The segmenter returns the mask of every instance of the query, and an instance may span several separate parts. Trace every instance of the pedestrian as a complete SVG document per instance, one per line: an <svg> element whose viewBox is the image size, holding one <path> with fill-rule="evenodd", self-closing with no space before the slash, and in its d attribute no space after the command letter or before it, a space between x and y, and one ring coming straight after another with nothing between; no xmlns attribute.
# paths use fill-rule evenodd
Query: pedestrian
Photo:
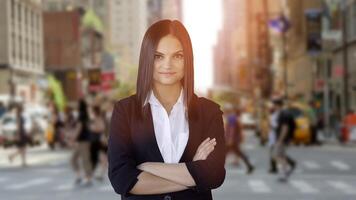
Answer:
<svg viewBox="0 0 356 200"><path fill-rule="evenodd" d="M278 118L280 113L280 109L278 109L272 104L271 108L270 109L269 128L268 141L268 145L270 149L270 164L269 173L276 174L274 173L278 173L278 169L277 165L276 160L273 155L273 148L276 142L276 131L278 127Z"/></svg>
<svg viewBox="0 0 356 200"><path fill-rule="evenodd" d="M318 139L317 119L317 112L316 108L315 103L314 101L310 101L307 110L307 116L309 120L310 124L310 127L309 127L311 135L311 141L310 141L312 145L320 145L321 143Z"/></svg>
<svg viewBox="0 0 356 200"><path fill-rule="evenodd" d="M25 128L25 120L23 116L23 109L22 105L18 104L17 104L15 108L16 110L16 137L15 135L16 140L16 144L17 150L8 156L9 161L12 162L14 158L18 155L22 156L21 157L22 168L23 167L27 167L26 156L26 147L27 145L30 141L30 139L27 134Z"/></svg>
<svg viewBox="0 0 356 200"><path fill-rule="evenodd" d="M250 163L249 159L246 154L242 151L241 146L242 140L243 142L242 127L240 121L240 111L234 107L230 106L231 107L227 107L226 114L226 124L225 128L226 142L227 148L226 153L233 152L236 157L242 159L242 160L247 168L247 174L251 174L254 170L254 166ZM235 160L235 164L238 163Z"/></svg>
<svg viewBox="0 0 356 200"><path fill-rule="evenodd" d="M123 200L129 199L133 200L164 199L186 200L201 199L208 200L212 199L211 190L220 186L225 178L225 145L222 112L217 104L205 98L196 96L194 92L194 78L192 45L187 31L181 22L174 20L161 20L149 27L143 39L140 56L136 90L136 94L118 101L115 105L111 121L110 133L108 147L109 169L109 178L116 193L120 194Z"/></svg>
<svg viewBox="0 0 356 200"><path fill-rule="evenodd" d="M63 117L61 113L58 109L57 107L54 107L53 119L54 131L54 140L52 145L51 143L51 149L55 149L55 148L58 143L61 148L65 147L64 137L64 133L65 125Z"/></svg>
<svg viewBox="0 0 356 200"><path fill-rule="evenodd" d="M103 180L103 173L105 166L106 168L106 163L103 159L101 154L106 153L105 144L103 144L103 140L105 128L105 121L102 114L101 109L98 105L94 105L92 109L92 113L93 117L90 123L91 143L90 147L91 157L91 162L94 172L99 162L102 169L100 170L102 170L99 177L98 178L99 180Z"/></svg>
<svg viewBox="0 0 356 200"><path fill-rule="evenodd" d="M83 183L84 186L92 186L92 165L90 159L90 139L89 121L89 117L87 103L83 99L79 101L79 112L78 121L76 129L76 133L74 138L76 142L71 159L72 167L76 173L76 177L75 184L79 184ZM83 170L85 177L84 181L81 174Z"/></svg>
<svg viewBox="0 0 356 200"><path fill-rule="evenodd" d="M286 182L291 174L295 169L297 162L287 155L287 148L294 135L294 132L296 128L296 124L295 120L293 116L288 109L283 107L284 104L282 99L276 99L273 101L276 110L280 111L278 118L278 123L276 131L276 142L273 148L273 153L275 160L276 158L277 163L281 165L282 175L278 180L281 182Z"/></svg>
<svg viewBox="0 0 356 200"><path fill-rule="evenodd" d="M76 140L76 129L78 124L78 120L74 114L75 112L73 107L68 107L66 108L65 127L65 132L66 132L65 136L65 140L66 146L70 147L74 147Z"/></svg>

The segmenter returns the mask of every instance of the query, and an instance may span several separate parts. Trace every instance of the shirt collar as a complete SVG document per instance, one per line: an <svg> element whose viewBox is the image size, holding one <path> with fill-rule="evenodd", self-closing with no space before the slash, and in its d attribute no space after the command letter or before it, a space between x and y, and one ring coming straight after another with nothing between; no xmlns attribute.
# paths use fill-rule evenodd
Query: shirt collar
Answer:
<svg viewBox="0 0 356 200"><path fill-rule="evenodd" d="M150 105L162 106L158 99L155 96L152 90L151 90L146 98L145 102L143 106L144 106L148 103L152 104ZM179 98L178 98L176 103L174 104L182 104L183 102L183 89L181 89Z"/></svg>

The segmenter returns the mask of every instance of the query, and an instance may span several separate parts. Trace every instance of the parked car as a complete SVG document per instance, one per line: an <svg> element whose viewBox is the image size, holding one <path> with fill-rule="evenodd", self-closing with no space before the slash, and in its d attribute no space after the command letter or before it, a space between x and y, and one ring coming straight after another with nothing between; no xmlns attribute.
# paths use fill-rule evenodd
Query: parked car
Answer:
<svg viewBox="0 0 356 200"><path fill-rule="evenodd" d="M48 124L45 118L38 113L26 110L25 110L23 114L24 120L24 126L26 134L30 137L31 145L36 145L41 144L44 140L44 135L47 128ZM3 146L6 147L13 145L16 141L17 121L16 116L14 112L7 112L0 120L0 132L1 134L0 141Z"/></svg>

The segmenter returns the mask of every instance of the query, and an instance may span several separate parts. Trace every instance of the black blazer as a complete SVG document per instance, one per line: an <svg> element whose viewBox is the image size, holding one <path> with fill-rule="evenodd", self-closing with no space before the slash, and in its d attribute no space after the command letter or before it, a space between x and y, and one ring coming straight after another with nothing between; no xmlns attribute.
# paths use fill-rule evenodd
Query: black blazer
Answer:
<svg viewBox="0 0 356 200"><path fill-rule="evenodd" d="M189 117L189 138L185 149L180 161L186 163L187 168L197 185L193 188L182 191L165 194L153 195L134 195L129 193L138 180L137 177L142 171L135 166L145 162L164 162L157 143L155 136L151 111L149 102L146 104L148 111L143 115L144 120L140 120L137 110L136 95L132 95L115 103L111 121L110 134L108 144L108 153L109 169L108 173L110 181L116 193L121 194L121 199L126 200L154 200L161 199L168 200L172 199L177 200L198 200L196 199L208 200L212 199L211 189L217 188L224 182L225 176L225 170L224 166L225 160L225 145L222 113L217 104L205 98L193 96L192 101L195 108L189 110L189 116L192 116L193 109L196 117ZM217 144L214 150L206 160L192 161L196 151L201 142L208 137L217 139Z"/></svg>

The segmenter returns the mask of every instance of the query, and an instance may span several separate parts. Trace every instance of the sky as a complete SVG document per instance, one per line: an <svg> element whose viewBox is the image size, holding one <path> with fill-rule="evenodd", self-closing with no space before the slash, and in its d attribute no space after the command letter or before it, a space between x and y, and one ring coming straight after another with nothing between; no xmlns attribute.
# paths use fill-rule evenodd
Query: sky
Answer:
<svg viewBox="0 0 356 200"><path fill-rule="evenodd" d="M187 29L190 35L192 41L194 57L195 83L195 89L199 92L205 93L208 88L212 86L213 82L213 47L216 43L218 30L221 28L222 20L222 9L221 0L183 0L183 22Z"/></svg>

